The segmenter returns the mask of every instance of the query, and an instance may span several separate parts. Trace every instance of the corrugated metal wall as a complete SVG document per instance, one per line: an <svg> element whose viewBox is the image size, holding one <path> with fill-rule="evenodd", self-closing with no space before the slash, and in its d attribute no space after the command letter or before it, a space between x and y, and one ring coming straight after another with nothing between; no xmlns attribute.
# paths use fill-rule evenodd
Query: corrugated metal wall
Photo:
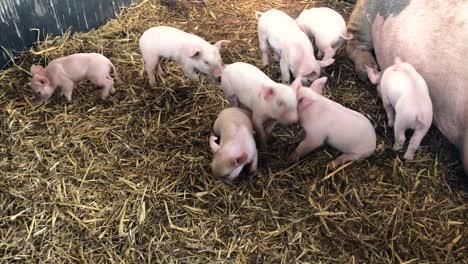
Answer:
<svg viewBox="0 0 468 264"><path fill-rule="evenodd" d="M101 25L111 18L118 14L120 9L140 0L0 0L0 44L1 48L0 57L0 69L9 59L7 52L11 53L28 49L38 36L38 31L33 30L34 28L39 29L40 34L39 38L43 38L46 34L58 35L62 34L69 29L73 32L80 31L86 31L97 27Z"/></svg>

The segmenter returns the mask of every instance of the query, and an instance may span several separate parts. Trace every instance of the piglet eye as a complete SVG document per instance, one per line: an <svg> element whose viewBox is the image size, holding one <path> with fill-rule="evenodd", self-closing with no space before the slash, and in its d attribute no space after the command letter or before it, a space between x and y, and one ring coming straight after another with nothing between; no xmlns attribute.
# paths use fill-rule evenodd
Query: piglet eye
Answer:
<svg viewBox="0 0 468 264"><path fill-rule="evenodd" d="M42 86L43 84L44 86L45 82L44 80L40 80L39 82Z"/></svg>
<svg viewBox="0 0 468 264"><path fill-rule="evenodd" d="M37 94L40 95L41 95L41 91L38 91Z"/></svg>
<svg viewBox="0 0 468 264"><path fill-rule="evenodd" d="M284 106L284 102L283 101L279 101L278 100L277 105L280 107Z"/></svg>
<svg viewBox="0 0 468 264"><path fill-rule="evenodd" d="M301 104L303 100L303 98L300 98L298 101L299 104Z"/></svg>
<svg viewBox="0 0 468 264"><path fill-rule="evenodd" d="M204 60L203 61L207 66L209 64L208 61Z"/></svg>

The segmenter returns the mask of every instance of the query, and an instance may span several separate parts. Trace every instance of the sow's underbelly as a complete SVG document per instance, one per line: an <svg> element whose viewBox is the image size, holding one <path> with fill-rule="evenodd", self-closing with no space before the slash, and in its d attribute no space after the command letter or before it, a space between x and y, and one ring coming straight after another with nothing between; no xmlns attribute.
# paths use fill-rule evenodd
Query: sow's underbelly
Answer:
<svg viewBox="0 0 468 264"><path fill-rule="evenodd" d="M465 122L468 118L468 64L464 60L468 55L468 13L462 10L468 10L468 1L437 1L413 0L400 14L384 18L378 14L372 25L372 40L378 63L382 70L392 65L396 55L413 65L426 81L429 88L434 110L434 122L439 129L452 143L460 145L465 134Z"/></svg>

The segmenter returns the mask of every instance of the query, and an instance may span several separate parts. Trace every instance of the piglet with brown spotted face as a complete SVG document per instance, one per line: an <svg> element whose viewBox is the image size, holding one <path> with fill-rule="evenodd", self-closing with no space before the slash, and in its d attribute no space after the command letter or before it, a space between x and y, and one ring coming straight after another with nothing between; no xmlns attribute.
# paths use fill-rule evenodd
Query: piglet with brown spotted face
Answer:
<svg viewBox="0 0 468 264"><path fill-rule="evenodd" d="M101 99L106 99L115 92L114 81L110 74L112 70L117 82L121 82L114 66L111 61L101 54L93 53L78 53L72 55L60 58L52 61L44 68L38 65L31 65L31 72L32 75L31 84L33 94L37 103L42 103L47 101L53 94L57 88L60 88L60 95L64 96L69 103L72 98L72 92L78 82L89 80L102 89L101 92Z"/></svg>
<svg viewBox="0 0 468 264"><path fill-rule="evenodd" d="M225 180L230 181L234 180L242 170L244 166L250 163L250 172L255 172L257 169L257 151L253 133L252 123L248 114L244 109L233 107L221 111L214 124L214 135L210 137L210 147L214 155L212 163L212 172L215 177ZM220 143L215 142L220 136Z"/></svg>

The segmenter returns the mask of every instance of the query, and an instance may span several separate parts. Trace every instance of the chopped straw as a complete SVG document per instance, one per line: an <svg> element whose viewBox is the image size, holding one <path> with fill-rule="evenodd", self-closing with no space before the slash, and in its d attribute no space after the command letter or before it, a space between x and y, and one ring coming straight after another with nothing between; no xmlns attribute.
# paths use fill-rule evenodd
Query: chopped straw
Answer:
<svg viewBox="0 0 468 264"><path fill-rule="evenodd" d="M341 49L335 63L323 71L330 79L325 92L326 96L368 116L377 130L378 149L372 158L347 164L336 171L326 166L338 153L329 147L316 151L290 167L284 161L300 141L298 126L276 128L268 150L260 153L259 172L233 184L216 181L210 174L211 155L208 143L212 124L219 112L229 104L223 99L220 85L202 77L200 83L191 81L183 75L179 66L167 60L162 64L165 74L155 89L148 86L138 47L138 39L147 28L160 25L173 26L201 36L212 43L223 38L233 41L222 53L225 64L240 61L261 65L254 12L276 7L295 17L304 7L325 6L334 8L348 18L354 6L345 2L329 0L319 1L161 1L148 0L122 11L120 15L98 29L85 33L68 34L38 42L31 50L21 54L10 68L0 72L0 172L0 262L101 263L430 263L467 263L468 227L467 182L455 150L436 129L432 129L422 142L415 161L406 162L392 150L392 130L385 125L386 117L375 90L370 84L357 80L352 64ZM74 92L71 104L56 96L45 105L34 106L27 72L33 63L44 65L56 58L78 52L99 52L112 59L124 80L108 103L98 100L98 90L89 82L82 83ZM273 63L262 70L278 82L280 77L278 63Z"/></svg>

